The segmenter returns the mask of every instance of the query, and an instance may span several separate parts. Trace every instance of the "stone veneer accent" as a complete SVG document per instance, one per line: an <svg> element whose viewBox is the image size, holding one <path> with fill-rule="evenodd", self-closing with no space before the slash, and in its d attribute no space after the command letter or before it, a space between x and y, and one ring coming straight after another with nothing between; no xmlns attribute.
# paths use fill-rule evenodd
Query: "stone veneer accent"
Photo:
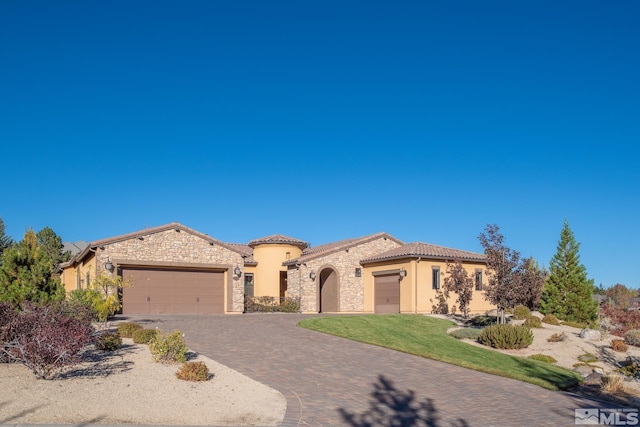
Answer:
<svg viewBox="0 0 640 427"><path fill-rule="evenodd" d="M219 267L223 266L228 269L227 277L232 277L232 270L236 265L243 269L243 259L240 253L235 252L216 244L212 245L202 238L183 230L170 229L165 231L157 232L139 237L135 237L125 240L104 244L104 249L96 248L97 264L97 274L104 272L104 264L108 258L115 264L119 262L125 265L136 261L142 264L162 263L166 265L174 264L184 266L205 267L209 265ZM242 278L238 279L232 278L233 284L232 306L225 305L227 311L240 312L244 311L244 283Z"/></svg>
<svg viewBox="0 0 640 427"><path fill-rule="evenodd" d="M301 298L301 311L306 312L318 312L319 300L319 284L320 272L325 268L333 268L338 274L339 312L364 312L364 269L361 277L355 277L355 268L361 268L360 260L364 259L400 246L400 244L390 239L380 237L374 240L351 247L347 250L343 249L311 260L299 266L289 266L287 273L287 292L289 297ZM316 272L316 278L313 282L308 276L311 271Z"/></svg>

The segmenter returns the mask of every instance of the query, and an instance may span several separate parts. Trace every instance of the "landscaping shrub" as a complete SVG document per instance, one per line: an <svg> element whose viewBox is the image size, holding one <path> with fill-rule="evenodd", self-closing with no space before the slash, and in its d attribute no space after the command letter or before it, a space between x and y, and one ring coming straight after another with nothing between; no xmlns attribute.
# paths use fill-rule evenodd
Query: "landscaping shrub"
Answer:
<svg viewBox="0 0 640 427"><path fill-rule="evenodd" d="M624 379L622 375L617 375L608 375L601 377L601 386L602 390L608 393L615 393L623 389L623 383Z"/></svg>
<svg viewBox="0 0 640 427"><path fill-rule="evenodd" d="M566 333L564 332L560 333L561 334L556 333L552 334L550 338L549 337L548 342L559 342L564 341L567 337Z"/></svg>
<svg viewBox="0 0 640 427"><path fill-rule="evenodd" d="M117 327L117 330L121 337L128 338L132 338L134 332L137 330L143 329L143 328L140 324L133 322L122 322L124 323L120 323Z"/></svg>
<svg viewBox="0 0 640 427"><path fill-rule="evenodd" d="M538 317L534 316L529 316L525 321L523 325L524 326L530 328L542 328L542 324L540 319Z"/></svg>
<svg viewBox="0 0 640 427"><path fill-rule="evenodd" d="M578 360L585 363L593 363L598 361L598 359L595 355L588 353L586 353L579 356L578 355Z"/></svg>
<svg viewBox="0 0 640 427"><path fill-rule="evenodd" d="M84 346L90 343L93 330L90 325L68 314L68 306L64 303L50 303L38 306L26 301L23 305L23 310L19 312L9 305L2 305L0 312L0 334L1 350L7 360L23 364L28 368L39 378L48 379L52 378L63 368L77 363L80 359L80 354Z"/></svg>
<svg viewBox="0 0 640 427"><path fill-rule="evenodd" d="M628 349L627 343L626 345L623 339L613 339L611 342L611 347L614 351L621 352L626 352Z"/></svg>
<svg viewBox="0 0 640 427"><path fill-rule="evenodd" d="M547 314L549 315L545 315L542 319L542 322L545 323L553 325L560 325L560 321L559 320L556 316L552 314Z"/></svg>
<svg viewBox="0 0 640 427"><path fill-rule="evenodd" d="M148 344L156 335L158 331L154 329L136 329L132 335L133 342L139 344Z"/></svg>
<svg viewBox="0 0 640 427"><path fill-rule="evenodd" d="M479 315L472 317L468 322L469 325L479 327L484 327L496 324L497 322L496 316L486 315Z"/></svg>
<svg viewBox="0 0 640 427"><path fill-rule="evenodd" d="M470 339L477 340L481 333L481 329L473 328L460 328L462 329L457 329L451 332L450 335L458 339Z"/></svg>
<svg viewBox="0 0 640 427"><path fill-rule="evenodd" d="M257 297L253 297L245 296L245 312L249 313L258 312L276 312L295 313L300 311L300 304L297 298L285 298L265 296Z"/></svg>
<svg viewBox="0 0 640 427"><path fill-rule="evenodd" d="M523 305L517 305L513 310L513 317L515 320L519 320L526 319L531 316L531 313L529 308Z"/></svg>
<svg viewBox="0 0 640 427"><path fill-rule="evenodd" d="M547 363L556 363L557 361L556 359L551 356L542 354L536 354L528 356L528 358L535 360L541 361Z"/></svg>
<svg viewBox="0 0 640 427"><path fill-rule="evenodd" d="M607 303L603 305L600 311L601 318L606 317L610 319L610 332L615 335L620 336L624 336L627 331L634 329L640 329L640 311L636 310L629 310L617 308L610 304Z"/></svg>
<svg viewBox="0 0 640 427"><path fill-rule="evenodd" d="M122 340L120 336L117 332L103 332L96 335L93 340L96 349L103 351L114 351L120 348L122 344Z"/></svg>
<svg viewBox="0 0 640 427"><path fill-rule="evenodd" d="M163 363L184 362L186 361L187 348L182 333L177 330L167 334L163 334L159 331L157 331L154 337L149 343L149 347L155 360Z"/></svg>
<svg viewBox="0 0 640 427"><path fill-rule="evenodd" d="M97 300L101 298L99 292L95 290L91 289L77 289L70 292L67 298L67 300L71 306L85 310L89 313L92 320L97 321L98 319L98 314L95 309L94 305Z"/></svg>
<svg viewBox="0 0 640 427"><path fill-rule="evenodd" d="M486 327L482 331L478 339L482 344L501 349L519 349L528 347L533 341L533 334L529 328L520 325L500 324Z"/></svg>
<svg viewBox="0 0 640 427"><path fill-rule="evenodd" d="M209 370L205 363L200 361L195 362L188 362L184 363L181 367L176 373L177 378L188 381L205 381L209 379L210 375Z"/></svg>
<svg viewBox="0 0 640 427"><path fill-rule="evenodd" d="M640 329L631 329L625 333L624 338L625 343L638 347L640 347Z"/></svg>
<svg viewBox="0 0 640 427"><path fill-rule="evenodd" d="M621 367L616 371L626 376L633 378L640 378L640 363L636 359L630 358L623 362Z"/></svg>

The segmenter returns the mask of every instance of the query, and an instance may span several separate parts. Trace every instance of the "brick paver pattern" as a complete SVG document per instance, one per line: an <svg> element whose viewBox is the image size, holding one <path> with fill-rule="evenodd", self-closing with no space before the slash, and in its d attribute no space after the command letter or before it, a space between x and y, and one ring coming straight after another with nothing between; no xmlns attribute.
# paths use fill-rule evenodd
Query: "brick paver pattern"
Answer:
<svg viewBox="0 0 640 427"><path fill-rule="evenodd" d="M292 314L247 314L243 315L129 317L149 327L157 327L164 331L181 330L190 349L217 361L281 392L287 398L287 410L282 426L317 426L350 425L355 426L394 425L442 427L447 426L575 426L574 409L612 407L612 405L567 393L550 391L530 384L478 372L439 362L307 330L296 326L298 321L312 315Z"/></svg>

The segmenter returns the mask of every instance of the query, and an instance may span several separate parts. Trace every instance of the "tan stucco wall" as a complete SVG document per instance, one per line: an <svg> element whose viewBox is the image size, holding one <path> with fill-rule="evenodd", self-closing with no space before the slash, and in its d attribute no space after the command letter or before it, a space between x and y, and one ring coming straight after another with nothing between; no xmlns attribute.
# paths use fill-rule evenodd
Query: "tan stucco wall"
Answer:
<svg viewBox="0 0 640 427"><path fill-rule="evenodd" d="M361 277L355 277L355 268L361 268L360 261L361 260L400 246L396 241L384 237L380 237L371 241L352 247L347 250L340 250L308 261L305 265L288 267L288 296L301 298L301 312L318 312L319 298L319 279L321 271L325 268L331 268L337 272L338 278L339 312L362 312L364 308L364 271ZM308 276L311 271L316 272L316 279L312 281Z"/></svg>
<svg viewBox="0 0 640 427"><path fill-rule="evenodd" d="M280 293L280 272L286 272L288 268L281 264L288 259L298 258L302 252L300 248L292 245L280 244L260 244L253 247L253 258L258 264L254 269L254 296L266 296L279 297ZM289 252L289 258L286 257Z"/></svg>
<svg viewBox="0 0 640 427"><path fill-rule="evenodd" d="M181 267L215 268L225 270L225 312L242 312L244 308L244 281L242 277L236 279L231 272L237 265L242 271L244 268L242 256L238 253L216 244L212 245L203 238L183 230L177 231L173 228L168 230L156 232L146 235L142 235L142 239L135 237L125 240L105 245L96 249L95 261L97 274L104 272L104 264L109 258L116 267L120 265L161 265Z"/></svg>
<svg viewBox="0 0 640 427"><path fill-rule="evenodd" d="M432 313L432 307L436 302L436 290L432 289L432 269L438 266L440 270L440 284L442 289L447 273L447 262L440 260L420 260L419 263L416 259L408 260L400 260L366 265L362 272L365 278L365 301L364 312L374 312L374 279L373 272L400 269L405 269L408 275L400 281L400 312L405 313ZM472 314L482 314L495 307L485 300L483 291L476 291L474 284L472 300L468 311ZM464 267L472 278L474 278L476 269L483 269L483 285L487 284L486 267L483 263L462 262ZM450 309L454 305L458 306L455 293L451 293L447 301Z"/></svg>
<svg viewBox="0 0 640 427"><path fill-rule="evenodd" d="M68 293L79 288L83 289L87 288L87 273L89 273L89 280L92 281L96 278L96 270L95 253L89 253L84 259L83 261L71 266L64 268L61 274L61 280L64 286L66 293ZM78 274L80 279L80 287L78 287Z"/></svg>

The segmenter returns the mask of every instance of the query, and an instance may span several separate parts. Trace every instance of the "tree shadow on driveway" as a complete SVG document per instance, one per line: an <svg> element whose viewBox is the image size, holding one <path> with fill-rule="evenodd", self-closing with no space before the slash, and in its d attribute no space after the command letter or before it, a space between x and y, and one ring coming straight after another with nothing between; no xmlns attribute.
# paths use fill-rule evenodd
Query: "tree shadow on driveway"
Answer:
<svg viewBox="0 0 640 427"><path fill-rule="evenodd" d="M437 410L432 399L428 398L417 400L414 390L403 391L396 388L390 380L380 375L377 382L373 384L374 388L371 394L369 409L362 413L351 413L343 408L339 408L340 415L347 424L356 427L390 426L414 427L412 426L441 427L447 426L456 427L466 427L470 424L464 419L458 419L443 425Z"/></svg>

